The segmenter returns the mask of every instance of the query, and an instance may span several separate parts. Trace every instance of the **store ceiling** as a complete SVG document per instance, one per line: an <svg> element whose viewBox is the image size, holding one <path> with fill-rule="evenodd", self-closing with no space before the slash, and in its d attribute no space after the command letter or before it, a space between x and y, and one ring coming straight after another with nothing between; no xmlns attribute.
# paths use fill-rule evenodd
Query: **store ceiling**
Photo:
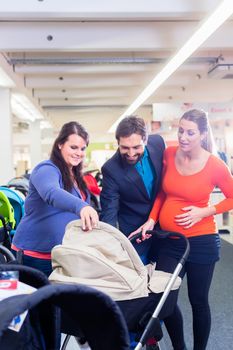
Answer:
<svg viewBox="0 0 233 350"><path fill-rule="evenodd" d="M43 112L45 119L49 121L56 132L64 122L75 119L86 126L95 141L99 141L114 122L175 53L193 33L201 21L216 8L221 1L214 0L176 1L172 0L156 1L90 1L82 2L74 0L58 1L9 0L0 4L0 49L1 53L0 65L17 84L13 91L27 94ZM147 119L151 119L151 104L157 102L230 102L233 97L233 76L232 72L233 56L233 22L229 19L206 41L202 47L175 72L146 102L137 112Z"/></svg>

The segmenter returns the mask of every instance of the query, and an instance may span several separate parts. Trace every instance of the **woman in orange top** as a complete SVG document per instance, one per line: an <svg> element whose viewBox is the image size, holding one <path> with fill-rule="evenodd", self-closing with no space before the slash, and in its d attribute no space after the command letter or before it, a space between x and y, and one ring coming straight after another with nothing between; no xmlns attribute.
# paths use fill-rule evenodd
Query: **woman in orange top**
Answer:
<svg viewBox="0 0 233 350"><path fill-rule="evenodd" d="M224 162L212 154L212 146L210 134L210 129L206 113L201 110L190 110L182 116L179 123L178 136L179 146L166 148L164 155L164 168L162 184L162 189L155 202L147 222L128 237L132 237L137 232L142 231L142 241L150 236L145 232L152 229L158 220L163 230L181 232L188 238L190 243L190 254L182 272L187 274L188 292L193 314L194 350L205 350L210 332L211 318L208 300L208 295L214 269L215 263L219 258L220 241L214 215L228 211L233 208L233 178L228 168ZM158 258L156 268L171 272L177 262L181 249L179 240L170 239L162 242L161 252ZM174 312L168 319L164 320L175 350L181 350L186 349L184 341L182 316L177 305ZM220 188L225 197L220 203L209 205L210 195L216 185Z"/></svg>

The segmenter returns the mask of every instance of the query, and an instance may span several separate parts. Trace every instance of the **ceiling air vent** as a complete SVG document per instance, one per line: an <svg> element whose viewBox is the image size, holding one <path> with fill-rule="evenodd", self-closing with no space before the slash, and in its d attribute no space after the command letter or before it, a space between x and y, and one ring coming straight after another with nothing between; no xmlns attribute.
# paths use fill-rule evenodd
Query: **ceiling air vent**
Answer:
<svg viewBox="0 0 233 350"><path fill-rule="evenodd" d="M28 130L29 128L29 124L25 122L19 122L18 124L18 128L22 130Z"/></svg>
<svg viewBox="0 0 233 350"><path fill-rule="evenodd" d="M233 79L233 63L225 63L223 64L217 64L211 68L208 72L208 76L209 78L218 79Z"/></svg>

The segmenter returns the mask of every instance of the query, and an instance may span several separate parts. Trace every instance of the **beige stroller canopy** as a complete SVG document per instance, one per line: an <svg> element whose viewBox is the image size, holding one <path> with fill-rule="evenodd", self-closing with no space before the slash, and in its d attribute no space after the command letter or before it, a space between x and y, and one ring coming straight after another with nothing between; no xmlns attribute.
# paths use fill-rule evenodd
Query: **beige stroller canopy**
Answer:
<svg viewBox="0 0 233 350"><path fill-rule="evenodd" d="M100 222L98 227L88 232L82 230L81 220L76 220L71 222L67 225L66 230L62 244L53 248L52 253L52 259L53 271L49 279L54 282L79 283L91 286L109 295L115 300L128 300L148 296L150 292L158 293L163 292L171 276L170 273L155 270L155 265L144 266L133 246L126 236L117 229L106 223ZM181 282L179 276L171 289L178 289Z"/></svg>

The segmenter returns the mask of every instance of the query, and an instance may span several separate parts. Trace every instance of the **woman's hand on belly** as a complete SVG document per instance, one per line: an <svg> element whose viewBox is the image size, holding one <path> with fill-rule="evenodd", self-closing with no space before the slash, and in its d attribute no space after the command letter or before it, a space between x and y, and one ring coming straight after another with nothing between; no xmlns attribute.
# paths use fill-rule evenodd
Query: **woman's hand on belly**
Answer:
<svg viewBox="0 0 233 350"><path fill-rule="evenodd" d="M215 207L206 207L202 208L194 206L190 206L186 207L183 207L182 210L186 212L184 214L180 214L175 216L175 221L177 225L181 226L186 229L190 228L191 227L200 221L204 218L214 214L216 210L215 211Z"/></svg>

